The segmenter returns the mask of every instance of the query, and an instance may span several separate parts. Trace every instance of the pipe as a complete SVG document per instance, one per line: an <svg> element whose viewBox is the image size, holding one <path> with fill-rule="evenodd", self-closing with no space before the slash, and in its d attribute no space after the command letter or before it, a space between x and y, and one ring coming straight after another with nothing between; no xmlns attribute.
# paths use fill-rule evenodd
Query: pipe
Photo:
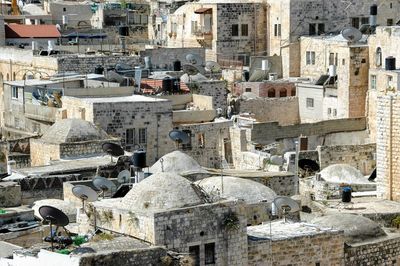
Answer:
<svg viewBox="0 0 400 266"><path fill-rule="evenodd" d="M392 200L393 198L393 191L392 187L393 183L393 169L392 165L393 161L393 156L392 151L393 153L392 143L393 123L393 116L392 118L393 112L393 97L394 96L390 95L389 114L390 121L389 122L389 200Z"/></svg>

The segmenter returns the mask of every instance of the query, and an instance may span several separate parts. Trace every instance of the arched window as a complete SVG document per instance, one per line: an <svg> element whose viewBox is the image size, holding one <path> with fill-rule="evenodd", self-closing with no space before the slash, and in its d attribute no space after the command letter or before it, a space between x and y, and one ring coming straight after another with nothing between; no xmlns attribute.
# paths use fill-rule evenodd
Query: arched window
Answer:
<svg viewBox="0 0 400 266"><path fill-rule="evenodd" d="M376 66L381 66L382 64L382 50L379 46L376 51Z"/></svg>
<svg viewBox="0 0 400 266"><path fill-rule="evenodd" d="M279 97L287 97L287 92L286 88L281 88L283 89L280 89L279 93Z"/></svg>
<svg viewBox="0 0 400 266"><path fill-rule="evenodd" d="M271 97L275 97L275 90L272 88L268 90L268 97L273 98Z"/></svg>

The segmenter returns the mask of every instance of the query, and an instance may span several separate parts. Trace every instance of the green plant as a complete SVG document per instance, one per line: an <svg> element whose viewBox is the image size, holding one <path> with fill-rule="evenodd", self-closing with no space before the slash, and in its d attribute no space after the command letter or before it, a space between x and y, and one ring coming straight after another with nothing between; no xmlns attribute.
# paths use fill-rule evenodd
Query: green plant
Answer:
<svg viewBox="0 0 400 266"><path fill-rule="evenodd" d="M113 214L111 210L107 210L109 211L104 211L102 216L104 221L109 224L112 222L113 218Z"/></svg>
<svg viewBox="0 0 400 266"><path fill-rule="evenodd" d="M396 216L394 219L393 218L391 222L393 226L397 227L398 229L400 226L400 215Z"/></svg>
<svg viewBox="0 0 400 266"><path fill-rule="evenodd" d="M101 233L99 234L94 236L91 241L96 242L100 241L109 240L109 241L114 239L114 236L108 233Z"/></svg>
<svg viewBox="0 0 400 266"><path fill-rule="evenodd" d="M240 222L238 216L235 214L237 213L229 213L224 217L223 224L224 228L229 231L238 230L240 227Z"/></svg>
<svg viewBox="0 0 400 266"><path fill-rule="evenodd" d="M132 225L133 225L137 226L138 222L139 222L139 220L135 214L136 213L134 213L130 211L128 214L129 215L128 222Z"/></svg>

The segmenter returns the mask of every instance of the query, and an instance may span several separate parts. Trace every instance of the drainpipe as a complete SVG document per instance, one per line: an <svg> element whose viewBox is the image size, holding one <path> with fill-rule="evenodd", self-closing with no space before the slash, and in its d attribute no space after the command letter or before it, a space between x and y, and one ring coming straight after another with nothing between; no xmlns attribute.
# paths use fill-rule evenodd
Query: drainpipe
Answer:
<svg viewBox="0 0 400 266"><path fill-rule="evenodd" d="M392 151L393 153L392 142L393 122L393 97L394 96L390 95L389 103L389 119L390 117L389 126L389 200L392 200L393 198L393 191L392 187L393 183L393 169L392 165L393 161L393 156Z"/></svg>

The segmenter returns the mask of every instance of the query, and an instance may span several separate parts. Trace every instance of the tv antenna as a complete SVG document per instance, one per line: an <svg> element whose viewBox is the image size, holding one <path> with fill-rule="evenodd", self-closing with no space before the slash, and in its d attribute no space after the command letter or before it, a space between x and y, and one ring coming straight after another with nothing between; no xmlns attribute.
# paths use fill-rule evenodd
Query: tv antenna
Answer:
<svg viewBox="0 0 400 266"><path fill-rule="evenodd" d="M72 192L77 198L81 199L82 203L82 209L84 210L85 205L85 201L92 202L96 201L98 197L97 193L91 188L87 186L83 185L77 185L72 188Z"/></svg>
<svg viewBox="0 0 400 266"><path fill-rule="evenodd" d="M179 145L182 144L189 144L190 142L190 138L188 134L184 132L177 129L175 129L169 132L169 137L176 143L177 149L179 149Z"/></svg>
<svg viewBox="0 0 400 266"><path fill-rule="evenodd" d="M107 142L102 145L102 149L105 153L109 154L111 158L111 162L113 162L113 157L118 157L124 155L124 151L122 147L120 145L113 143Z"/></svg>
<svg viewBox="0 0 400 266"><path fill-rule="evenodd" d="M118 174L117 180L118 182L119 183L121 184L130 183L131 178L131 174L129 170L124 170L122 171Z"/></svg>
<svg viewBox="0 0 400 266"><path fill-rule="evenodd" d="M50 234L51 250L54 251L54 239L55 241L54 235L58 240L62 240L57 236L58 227L62 227L67 234L68 238L66 242L70 242L69 232L65 229L65 226L69 224L69 219L67 215L63 212L55 207L45 205L40 207L38 211L44 222L49 223L50 229ZM57 226L56 227L55 231L53 233L53 225ZM48 238L46 236L45 240L46 242Z"/></svg>
<svg viewBox="0 0 400 266"><path fill-rule="evenodd" d="M345 28L341 31L341 35L347 40L351 43L354 43L362 39L362 35L361 31L353 27L348 27L346 28Z"/></svg>
<svg viewBox="0 0 400 266"><path fill-rule="evenodd" d="M113 192L111 191L116 189L116 185L111 181L105 178L100 176L96 176L92 181L94 186L98 189L102 191L102 196L104 200L105 196L105 193L108 191Z"/></svg>
<svg viewBox="0 0 400 266"><path fill-rule="evenodd" d="M284 196L278 196L280 197L276 197L273 202L273 208L275 208L276 214L279 216L283 216L284 218L284 222L286 222L286 217L289 213L293 213L299 211L300 209L300 207L298 203L292 199L288 197Z"/></svg>

